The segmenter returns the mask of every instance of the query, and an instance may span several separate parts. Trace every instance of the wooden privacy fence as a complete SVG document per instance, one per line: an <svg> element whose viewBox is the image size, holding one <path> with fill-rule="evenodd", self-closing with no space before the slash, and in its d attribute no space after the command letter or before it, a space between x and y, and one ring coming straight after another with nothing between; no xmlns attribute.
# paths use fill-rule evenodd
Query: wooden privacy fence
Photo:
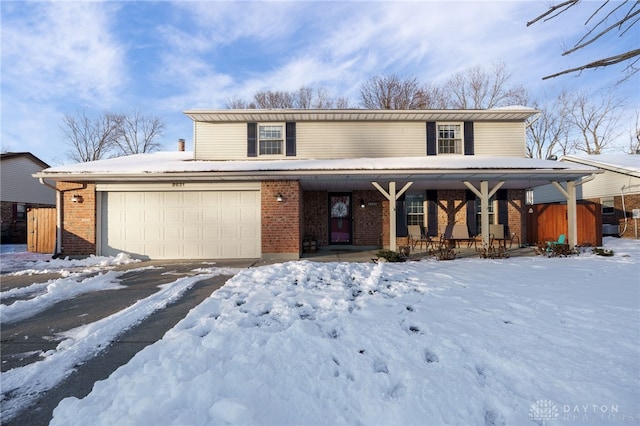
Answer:
<svg viewBox="0 0 640 426"><path fill-rule="evenodd" d="M540 204L529 206L527 214L527 241L530 245L540 241L554 241L558 239L559 235L564 234L568 236L568 227L567 208L566 204ZM601 208L600 204L586 201L579 201L577 205L577 242L579 245L602 246L602 223Z"/></svg>
<svg viewBox="0 0 640 426"><path fill-rule="evenodd" d="M49 253L53 254L55 249L56 229L56 207L43 207L41 208L30 208L27 212L27 250L30 252L45 253Z"/></svg>

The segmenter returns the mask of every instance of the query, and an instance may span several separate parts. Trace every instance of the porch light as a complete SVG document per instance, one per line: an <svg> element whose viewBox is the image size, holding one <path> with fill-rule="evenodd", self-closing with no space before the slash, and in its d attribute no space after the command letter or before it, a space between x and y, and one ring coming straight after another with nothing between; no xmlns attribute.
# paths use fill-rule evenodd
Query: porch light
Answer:
<svg viewBox="0 0 640 426"><path fill-rule="evenodd" d="M71 201L74 203L82 203L83 199L81 195L77 194L73 194L71 198Z"/></svg>
<svg viewBox="0 0 640 426"><path fill-rule="evenodd" d="M365 206L365 202L364 199L361 199L360 203L360 207L363 208L365 208L366 204Z"/></svg>
<svg viewBox="0 0 640 426"><path fill-rule="evenodd" d="M284 199L282 194L280 193L278 193L276 197L276 201L279 202L283 202Z"/></svg>
<svg viewBox="0 0 640 426"><path fill-rule="evenodd" d="M525 201L526 205L533 205L534 203L534 193L532 188L527 188L525 194Z"/></svg>

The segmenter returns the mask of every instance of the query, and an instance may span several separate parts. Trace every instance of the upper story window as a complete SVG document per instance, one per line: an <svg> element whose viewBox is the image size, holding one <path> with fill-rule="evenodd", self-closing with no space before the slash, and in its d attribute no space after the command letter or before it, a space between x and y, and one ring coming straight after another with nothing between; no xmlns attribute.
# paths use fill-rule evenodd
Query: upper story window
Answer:
<svg viewBox="0 0 640 426"><path fill-rule="evenodd" d="M439 123L437 126L437 140L438 154L463 154L463 127L461 123Z"/></svg>
<svg viewBox="0 0 640 426"><path fill-rule="evenodd" d="M284 125L280 124L270 124L268 125L259 125L258 139L259 155L283 155L284 135Z"/></svg>

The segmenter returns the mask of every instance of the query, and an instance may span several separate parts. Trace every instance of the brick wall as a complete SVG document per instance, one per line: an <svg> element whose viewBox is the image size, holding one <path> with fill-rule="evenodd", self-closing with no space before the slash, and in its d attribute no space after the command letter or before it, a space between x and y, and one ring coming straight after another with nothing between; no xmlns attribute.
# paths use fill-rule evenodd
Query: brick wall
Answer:
<svg viewBox="0 0 640 426"><path fill-rule="evenodd" d="M457 223L460 224L466 224L467 217L466 212L466 190L439 190L437 203L438 209L438 223L439 227Z"/></svg>
<svg viewBox="0 0 640 426"><path fill-rule="evenodd" d="M377 190L364 191L353 191L352 195L353 211L353 244L357 246L373 246L382 247L383 225L383 201L387 199ZM360 207L363 200L365 207ZM388 215L388 203L387 205L387 217Z"/></svg>
<svg viewBox="0 0 640 426"><path fill-rule="evenodd" d="M507 190L508 210L508 222L506 225L509 227L504 231L510 233L511 235L505 235L506 238L510 238L514 233L517 238L512 241L516 244L519 240L521 244L526 244L526 223L527 207L525 203L525 190Z"/></svg>
<svg viewBox="0 0 640 426"><path fill-rule="evenodd" d="M298 181L263 181L261 187L262 235L262 254L266 257L298 258L301 252L303 201L301 188ZM284 197L282 203L276 200L278 193Z"/></svg>
<svg viewBox="0 0 640 426"><path fill-rule="evenodd" d="M617 216L621 236L627 238L635 238L636 234L636 230L635 226L637 222L638 230L638 236L640 236L640 219L633 220L632 213L633 209L640 209L640 194L624 195L624 209L621 195L614 198L615 207L614 205L615 211L620 213ZM623 212L626 212L626 228L625 225L625 220ZM604 221L604 214L603 216L603 223Z"/></svg>
<svg viewBox="0 0 640 426"><path fill-rule="evenodd" d="M620 236L627 238L635 238L635 224L632 215L633 209L640 209L640 194L624 195L624 209L623 206L623 200L621 196L614 196L614 214L602 214L602 224L615 224L619 225ZM598 209L602 210L601 198L594 198L587 200L596 204ZM640 219L638 219L638 234L640 237ZM625 213L626 215L626 227L625 224Z"/></svg>
<svg viewBox="0 0 640 426"><path fill-rule="evenodd" d="M75 182L57 182L57 189L61 191L62 197L61 206L63 217L61 246L63 255L88 255L96 253L96 193L94 184L87 184ZM81 197L81 202L73 202L71 197L75 195Z"/></svg>
<svg viewBox="0 0 640 426"><path fill-rule="evenodd" d="M328 193L325 191L304 191L303 196L303 202L304 206L303 213L303 220L304 224L303 231L303 236L315 238L318 246L328 245Z"/></svg>

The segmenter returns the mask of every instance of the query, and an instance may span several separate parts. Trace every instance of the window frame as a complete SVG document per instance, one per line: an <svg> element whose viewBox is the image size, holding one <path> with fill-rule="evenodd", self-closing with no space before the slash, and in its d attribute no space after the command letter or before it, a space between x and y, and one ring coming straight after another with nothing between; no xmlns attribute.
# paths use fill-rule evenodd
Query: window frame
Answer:
<svg viewBox="0 0 640 426"><path fill-rule="evenodd" d="M284 157L286 154L286 127L285 123L275 122L277 123L257 123L256 136L256 149L258 157ZM272 138L263 138L261 134L261 130L266 127L280 127L280 139ZM275 153L263 152L262 146L262 142L279 142L279 153Z"/></svg>
<svg viewBox="0 0 640 426"><path fill-rule="evenodd" d="M615 201L614 197L607 197L605 198L601 198L600 201L602 211L602 215L614 215L615 213ZM605 203L611 203L611 205L609 206L605 206Z"/></svg>
<svg viewBox="0 0 640 426"><path fill-rule="evenodd" d="M494 225L498 224L498 203L497 194L494 194L489 200L488 207L489 221L489 225ZM481 208L481 200L476 196L475 203L476 227L476 234L480 235L482 231Z"/></svg>
<svg viewBox="0 0 640 426"><path fill-rule="evenodd" d="M443 122L436 122L436 151L437 155L464 155L464 122L451 122L445 121ZM441 137L441 126L457 126L459 131L459 134L454 134L454 138L447 138ZM454 152L443 152L441 144L441 141L453 141L453 148ZM451 131L451 129L446 129L443 131Z"/></svg>
<svg viewBox="0 0 640 426"><path fill-rule="evenodd" d="M420 229L425 229L425 222L426 218L427 208L426 194L422 192L418 193L416 192L406 193L405 199L406 207L406 221L407 225L419 225L423 228ZM420 199L419 202L411 203L411 198ZM413 211L414 207L413 206L417 207L417 211ZM417 221L411 219L416 219L417 217Z"/></svg>

